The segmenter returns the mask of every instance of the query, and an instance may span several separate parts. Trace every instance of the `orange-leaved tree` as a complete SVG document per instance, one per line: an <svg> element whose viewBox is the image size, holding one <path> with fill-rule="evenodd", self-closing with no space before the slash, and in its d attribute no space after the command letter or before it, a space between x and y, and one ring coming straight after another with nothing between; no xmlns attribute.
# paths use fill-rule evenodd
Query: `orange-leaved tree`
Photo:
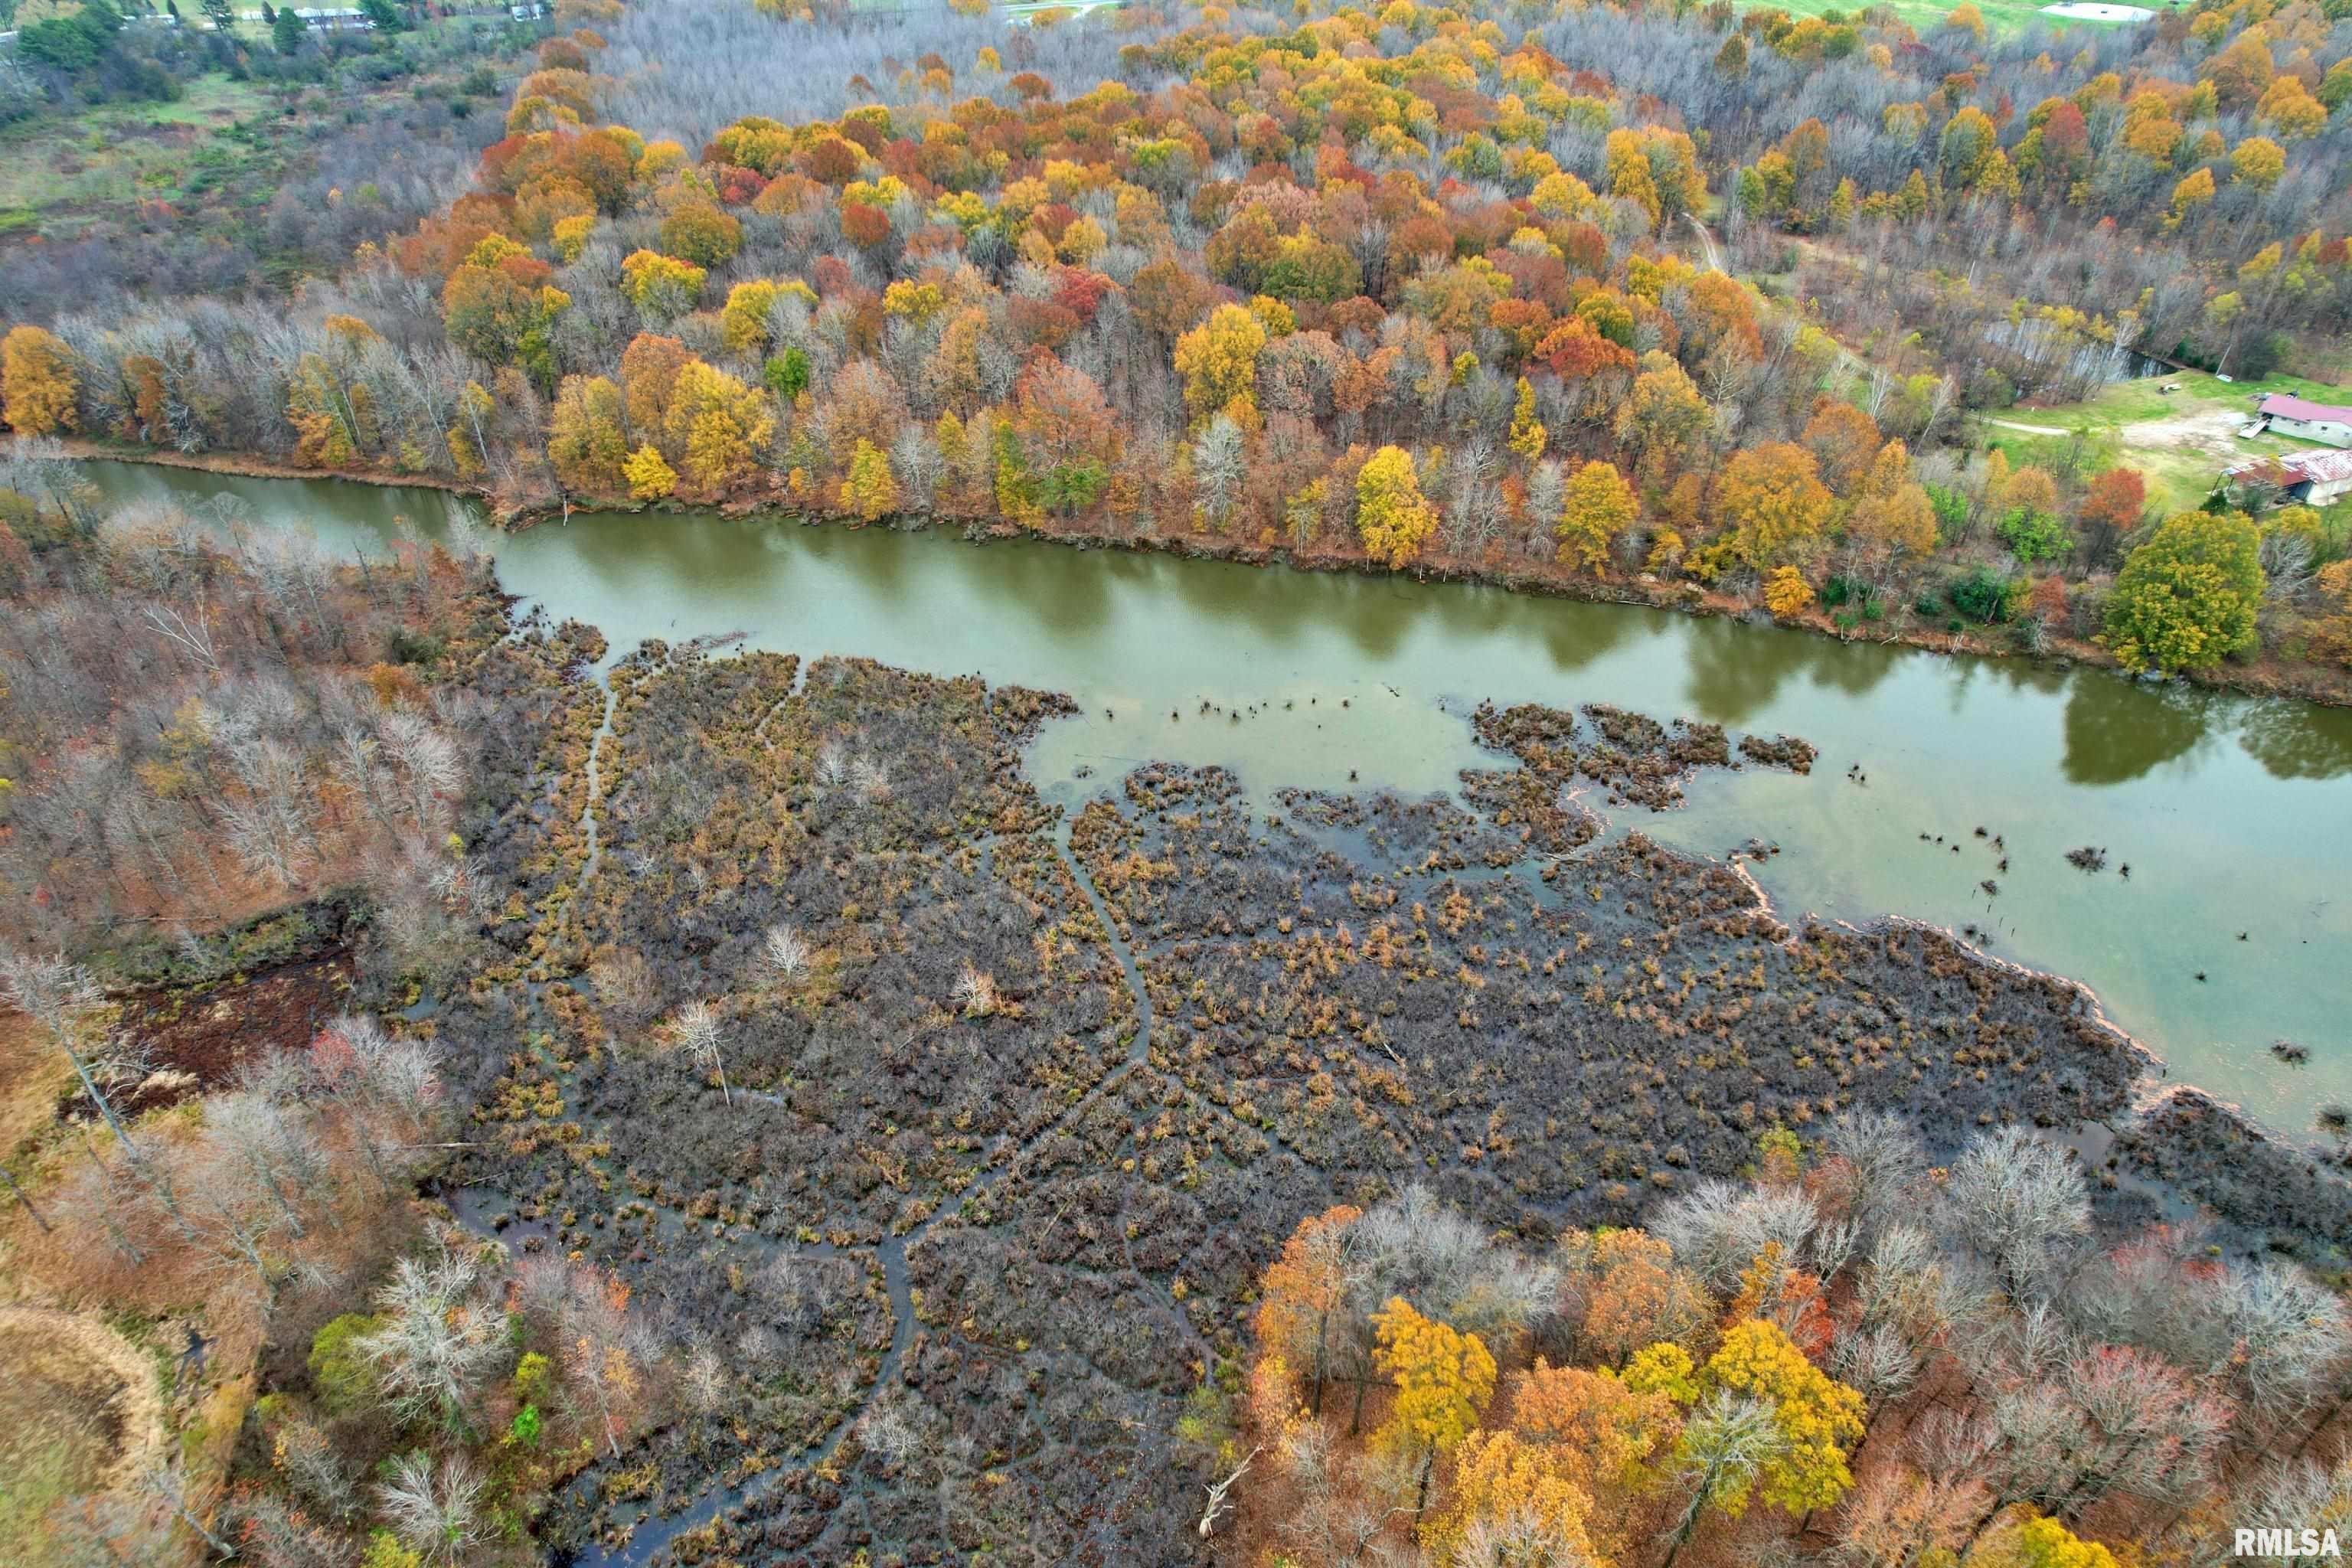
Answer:
<svg viewBox="0 0 2352 1568"><path fill-rule="evenodd" d="M1310 1412L1318 1415L1329 1363L1334 1315L1342 1310L1360 1257L1355 1224L1362 1211L1342 1204L1302 1220L1279 1256L1265 1270L1255 1326L1258 1343L1269 1354L1286 1354L1303 1359L1310 1387Z"/></svg>
<svg viewBox="0 0 2352 1568"><path fill-rule="evenodd" d="M1817 459L1806 447L1785 442L1770 442L1736 453L1727 465L1717 488L1717 502L1731 530L1733 549L1751 566L1763 570L1802 550L1817 537L1832 514L1833 498L1819 479Z"/></svg>
<svg viewBox="0 0 2352 1568"><path fill-rule="evenodd" d="M1713 1307L1698 1278L1675 1263L1670 1245L1638 1229L1620 1228L1593 1233L1572 1229L1562 1237L1559 1252L1566 1272L1566 1300L1582 1310L1580 1347L1612 1366L1622 1366L1635 1351L1659 1341L1693 1342L1713 1316Z"/></svg>
<svg viewBox="0 0 2352 1568"><path fill-rule="evenodd" d="M1890 440L1879 451L1855 495L1848 524L1848 541L1874 558L1922 557L1932 552L1937 541L1937 526L1932 501L1924 487L1911 479L1909 452L1904 441Z"/></svg>

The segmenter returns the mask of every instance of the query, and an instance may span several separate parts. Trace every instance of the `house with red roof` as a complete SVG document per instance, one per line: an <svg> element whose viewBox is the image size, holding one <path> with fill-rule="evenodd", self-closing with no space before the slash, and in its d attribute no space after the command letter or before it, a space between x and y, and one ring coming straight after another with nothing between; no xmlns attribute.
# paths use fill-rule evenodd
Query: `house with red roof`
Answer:
<svg viewBox="0 0 2352 1568"><path fill-rule="evenodd" d="M2243 484L2253 483L2275 488L2285 500L2314 506L2326 506L2352 494L2352 451L2336 452L2296 451L2236 465L2226 471L2225 478Z"/></svg>
<svg viewBox="0 0 2352 1568"><path fill-rule="evenodd" d="M2268 394L2261 399L2256 414L2272 433L2323 442L2338 447L2352 447L2352 407L2320 404L2285 394Z"/></svg>

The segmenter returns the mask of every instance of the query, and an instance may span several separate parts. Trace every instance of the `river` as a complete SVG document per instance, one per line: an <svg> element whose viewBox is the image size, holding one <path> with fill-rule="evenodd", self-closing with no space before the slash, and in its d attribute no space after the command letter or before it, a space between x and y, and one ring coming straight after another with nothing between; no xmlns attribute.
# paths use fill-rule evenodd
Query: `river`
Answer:
<svg viewBox="0 0 2352 1568"><path fill-rule="evenodd" d="M643 639L742 632L758 647L845 655L1070 692L1085 713L1045 728L1030 763L1048 798L1072 804L1144 759L1224 764L1255 792L1284 785L1447 790L1462 767L1502 765L1473 744L1466 715L1480 700L1620 707L1808 738L1822 753L1810 776L1767 771L1702 778L1685 810L1637 824L1675 847L1718 856L1758 836L1782 848L1755 869L1780 914L1861 921L1889 913L1987 931L1991 953L2084 981L2114 1020L2166 1058L2168 1074L2233 1100L2277 1132L2309 1137L2318 1104L2352 1098L2352 710L2244 698L2021 659L1956 658L1655 610L1538 598L1483 587L1255 568L1029 542L969 546L949 533L804 527L773 520L583 514L493 541L502 583L551 614L599 626L618 655ZM110 500L202 503L234 493L259 524L310 530L331 552L383 554L404 516L433 536L471 507L443 493L96 463L87 472ZM2104 846L2107 869L2076 871L2065 851ZM2309 1047L2309 1066L2286 1066L2268 1047L2284 1038Z"/></svg>

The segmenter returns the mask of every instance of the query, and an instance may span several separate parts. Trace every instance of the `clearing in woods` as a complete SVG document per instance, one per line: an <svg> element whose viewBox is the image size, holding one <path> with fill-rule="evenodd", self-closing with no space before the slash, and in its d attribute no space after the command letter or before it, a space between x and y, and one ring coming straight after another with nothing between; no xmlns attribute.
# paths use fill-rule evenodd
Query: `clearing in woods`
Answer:
<svg viewBox="0 0 2352 1568"><path fill-rule="evenodd" d="M2187 371L2115 383L2086 402L2047 407L2021 407L1981 418L1985 447L2003 448L2012 463L2061 464L2077 446L2083 447L2082 471L2089 473L2116 463L2139 469L2147 477L2150 504L2175 510L2202 503L2223 468L2252 457L2318 448L2312 443L2267 434L2248 438L2238 436L2263 393L2284 392L2326 403L2352 404L2352 388L2279 374L2230 383L2206 373Z"/></svg>

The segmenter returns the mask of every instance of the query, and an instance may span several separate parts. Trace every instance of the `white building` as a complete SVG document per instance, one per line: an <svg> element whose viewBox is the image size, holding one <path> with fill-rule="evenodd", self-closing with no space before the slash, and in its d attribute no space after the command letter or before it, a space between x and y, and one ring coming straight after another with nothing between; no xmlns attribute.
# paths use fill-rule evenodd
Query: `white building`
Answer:
<svg viewBox="0 0 2352 1568"><path fill-rule="evenodd" d="M2256 415L2272 433L2324 442L2337 447L2352 447L2352 407L2319 404L2285 394L2271 394L2262 397Z"/></svg>

